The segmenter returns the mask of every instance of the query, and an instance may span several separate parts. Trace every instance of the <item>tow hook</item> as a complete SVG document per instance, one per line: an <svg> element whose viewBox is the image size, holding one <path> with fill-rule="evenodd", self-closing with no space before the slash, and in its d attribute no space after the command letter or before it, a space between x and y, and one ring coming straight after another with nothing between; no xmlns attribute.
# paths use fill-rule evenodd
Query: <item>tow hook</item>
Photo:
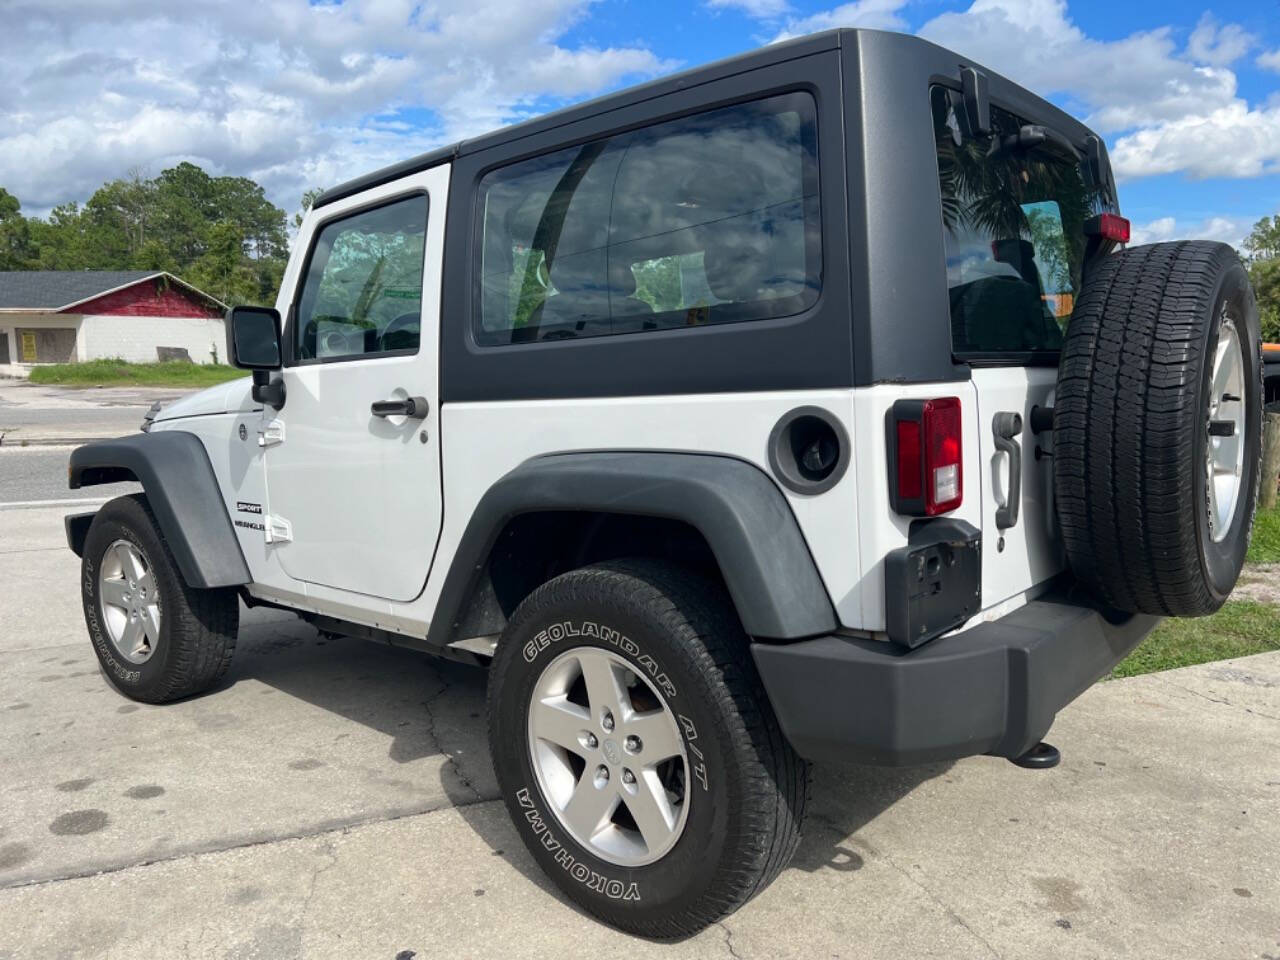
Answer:
<svg viewBox="0 0 1280 960"><path fill-rule="evenodd" d="M1028 769L1050 769L1057 766L1061 760L1061 753L1057 748L1046 742L1041 741L1021 756L1014 758L1010 758L1010 762L1020 767Z"/></svg>

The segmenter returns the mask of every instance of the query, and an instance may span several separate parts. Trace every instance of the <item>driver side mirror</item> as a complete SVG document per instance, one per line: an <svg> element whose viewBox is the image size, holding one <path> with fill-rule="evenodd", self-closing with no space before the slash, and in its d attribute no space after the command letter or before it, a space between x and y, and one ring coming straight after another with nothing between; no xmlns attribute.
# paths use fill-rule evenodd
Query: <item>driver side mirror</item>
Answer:
<svg viewBox="0 0 1280 960"><path fill-rule="evenodd" d="M246 306L236 306L229 311L226 322L228 360L233 366L253 371L252 399L278 409L284 405L284 385L282 380L271 381L270 372L282 367L281 320L279 313L273 308Z"/></svg>
<svg viewBox="0 0 1280 960"><path fill-rule="evenodd" d="M267 371L279 369L282 365L281 348L281 322L279 312L272 308L249 306L238 306L231 309L227 318L228 358L232 365L242 369L257 371Z"/></svg>

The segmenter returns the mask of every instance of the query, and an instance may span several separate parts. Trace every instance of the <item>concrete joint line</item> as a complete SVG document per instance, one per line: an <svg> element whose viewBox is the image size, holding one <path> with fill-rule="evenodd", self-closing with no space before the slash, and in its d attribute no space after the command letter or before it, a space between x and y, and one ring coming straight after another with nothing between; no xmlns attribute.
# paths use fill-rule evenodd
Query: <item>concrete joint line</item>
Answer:
<svg viewBox="0 0 1280 960"><path fill-rule="evenodd" d="M496 795L463 802L445 802L385 817L358 818L345 823L316 830L221 845L196 846L190 849L177 851L167 856L147 858L107 867L70 872L50 877L39 878L0 885L0 891L49 885L65 881L114 874L135 868L196 858L203 856L297 840L307 840L330 835L343 835L362 827L398 821L482 804L499 802L501 797Z"/></svg>

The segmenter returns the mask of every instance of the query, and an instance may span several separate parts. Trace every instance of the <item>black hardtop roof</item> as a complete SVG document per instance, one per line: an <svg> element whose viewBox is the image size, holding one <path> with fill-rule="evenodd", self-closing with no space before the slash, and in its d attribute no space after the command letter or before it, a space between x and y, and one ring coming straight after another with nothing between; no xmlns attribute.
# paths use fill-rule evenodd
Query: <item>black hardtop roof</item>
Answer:
<svg viewBox="0 0 1280 960"><path fill-rule="evenodd" d="M323 191L313 203L313 209L463 156L695 86L818 53L867 42L912 46L922 53L944 54L955 59L957 80L961 63L981 70L992 81L993 95L998 96L998 87L1017 88L1019 100L1035 106L1035 115L1078 138L1091 132L1072 116L977 62L917 36L888 31L848 28L839 28L775 43L602 96L473 138L447 145L352 179Z"/></svg>

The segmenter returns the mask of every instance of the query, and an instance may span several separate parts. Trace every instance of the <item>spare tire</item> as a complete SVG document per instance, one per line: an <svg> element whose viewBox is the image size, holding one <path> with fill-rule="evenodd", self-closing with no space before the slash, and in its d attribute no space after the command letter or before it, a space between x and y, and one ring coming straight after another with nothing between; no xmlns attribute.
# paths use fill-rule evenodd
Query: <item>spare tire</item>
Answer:
<svg viewBox="0 0 1280 960"><path fill-rule="evenodd" d="M1054 414L1054 493L1066 553L1074 575L1110 606L1123 611L1197 617L1218 610L1234 587L1246 555L1258 491L1262 421L1261 342L1257 306L1244 268L1234 250L1225 244L1195 241L1146 245L1105 257L1090 272L1072 314L1060 360Z"/></svg>

